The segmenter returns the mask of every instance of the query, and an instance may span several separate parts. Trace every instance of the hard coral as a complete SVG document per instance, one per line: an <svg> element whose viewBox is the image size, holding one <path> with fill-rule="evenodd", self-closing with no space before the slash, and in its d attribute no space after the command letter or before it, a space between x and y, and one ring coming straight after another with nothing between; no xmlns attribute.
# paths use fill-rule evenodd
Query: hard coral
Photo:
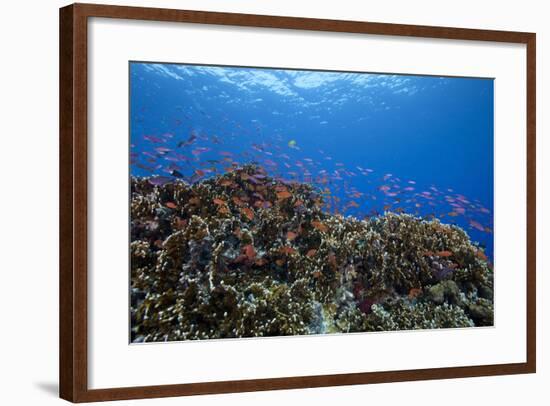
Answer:
<svg viewBox="0 0 550 406"><path fill-rule="evenodd" d="M249 165L192 185L179 181L158 185L145 178L131 178L131 329L133 342L290 335L413 329L484 326L493 324L493 273L480 250L460 228L403 214L391 213L363 220L325 213L322 196L313 186L270 178L260 167Z"/></svg>

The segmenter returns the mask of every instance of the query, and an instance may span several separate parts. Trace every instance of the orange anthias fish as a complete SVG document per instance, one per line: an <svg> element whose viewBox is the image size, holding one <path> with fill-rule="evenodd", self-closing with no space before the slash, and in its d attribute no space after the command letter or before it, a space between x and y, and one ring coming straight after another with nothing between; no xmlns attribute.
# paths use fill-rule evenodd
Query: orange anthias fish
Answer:
<svg viewBox="0 0 550 406"><path fill-rule="evenodd" d="M488 258L483 251L479 250L476 252L476 256L481 259L485 261L489 260L488 259Z"/></svg>
<svg viewBox="0 0 550 406"><path fill-rule="evenodd" d="M166 201L165 206L171 209L177 209L177 205L173 202L167 202Z"/></svg>
<svg viewBox="0 0 550 406"><path fill-rule="evenodd" d="M485 231L484 227L478 222L474 220L470 220L469 223L472 227L480 231Z"/></svg>
<svg viewBox="0 0 550 406"><path fill-rule="evenodd" d="M218 207L218 213L223 214L229 214L230 212L229 208L227 206L223 205L219 206Z"/></svg>
<svg viewBox="0 0 550 406"><path fill-rule="evenodd" d="M410 290L408 296L409 299L413 299L417 297L422 293L422 289L418 288L413 288L411 289Z"/></svg>
<svg viewBox="0 0 550 406"><path fill-rule="evenodd" d="M286 237L288 241L293 241L297 236L297 234L295 232L289 231L286 233Z"/></svg>
<svg viewBox="0 0 550 406"><path fill-rule="evenodd" d="M445 250L444 251L440 251L435 254L436 256L443 257L449 257L453 255L453 253L451 251Z"/></svg>
<svg viewBox="0 0 550 406"><path fill-rule="evenodd" d="M310 258L314 256L316 254L317 250L315 249L311 249L307 251L306 256Z"/></svg>
<svg viewBox="0 0 550 406"><path fill-rule="evenodd" d="M277 192L277 198L283 200L281 199L286 199L292 197L292 194L290 192L286 191L279 191L281 192Z"/></svg>
<svg viewBox="0 0 550 406"><path fill-rule="evenodd" d="M328 231L328 227L323 223L318 221L312 221L311 224L313 227L322 232L326 232Z"/></svg>
<svg viewBox="0 0 550 406"><path fill-rule="evenodd" d="M241 209L241 213L250 221L254 219L254 213L252 209L246 207Z"/></svg>
<svg viewBox="0 0 550 406"><path fill-rule="evenodd" d="M221 186L229 186L233 185L233 181L229 180L225 179L227 180L222 180L220 183Z"/></svg>
<svg viewBox="0 0 550 406"><path fill-rule="evenodd" d="M218 198L214 198L213 201L213 203L217 205L222 206L226 205L226 202L223 200Z"/></svg>
<svg viewBox="0 0 550 406"><path fill-rule="evenodd" d="M239 197L235 196L232 199L233 201L236 205L241 207L245 205L245 204Z"/></svg>
<svg viewBox="0 0 550 406"><path fill-rule="evenodd" d="M256 256L256 252L254 248L251 244L247 244L249 245L245 245L242 249L243 254L247 257L249 261L253 261Z"/></svg>
<svg viewBox="0 0 550 406"><path fill-rule="evenodd" d="M284 246L279 249L280 253L286 255L290 255L294 253L295 252L294 248L293 248L289 246Z"/></svg>

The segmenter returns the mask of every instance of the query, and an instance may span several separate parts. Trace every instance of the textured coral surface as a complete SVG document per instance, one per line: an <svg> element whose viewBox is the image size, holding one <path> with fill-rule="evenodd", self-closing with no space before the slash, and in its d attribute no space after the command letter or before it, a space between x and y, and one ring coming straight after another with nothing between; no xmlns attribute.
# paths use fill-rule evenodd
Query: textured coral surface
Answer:
<svg viewBox="0 0 550 406"><path fill-rule="evenodd" d="M390 213L362 220L325 213L323 209L323 194L306 184L288 183L268 177L260 167L250 165L192 185L181 182L166 183L145 178L131 178L131 341L140 342L377 331L485 326L493 325L493 270L481 248L473 244L461 228L402 214Z"/></svg>

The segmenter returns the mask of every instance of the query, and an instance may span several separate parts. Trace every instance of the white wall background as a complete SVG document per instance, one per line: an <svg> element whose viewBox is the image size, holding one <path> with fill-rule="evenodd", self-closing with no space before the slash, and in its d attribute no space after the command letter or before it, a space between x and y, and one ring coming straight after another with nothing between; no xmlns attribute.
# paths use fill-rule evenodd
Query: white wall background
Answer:
<svg viewBox="0 0 550 406"><path fill-rule="evenodd" d="M2 183L0 209L3 216L0 225L0 403L8 405L31 404L61 404L57 397L58 355L58 246L57 242L58 156L58 8L68 3L56 0L4 1L0 18L0 179ZM205 0L109 1L118 4L355 20L527 31L537 32L538 96L538 300L538 374L531 375L298 390L139 401L140 404L239 405L322 404L402 404L413 405L516 404L546 405L550 400L550 356L545 344L550 322L546 316L550 303L543 295L550 287L550 281L544 274L547 261L543 254L549 247L542 235L550 226L544 212L550 186L543 184L550 165L542 161L544 156L550 158L550 152L543 136L545 129L546 100L550 97L549 83L543 77L550 51L547 2L534 0L512 1L475 1L445 2L429 0L372 2L345 0L333 1L259 0ZM132 402L116 402L124 406Z"/></svg>

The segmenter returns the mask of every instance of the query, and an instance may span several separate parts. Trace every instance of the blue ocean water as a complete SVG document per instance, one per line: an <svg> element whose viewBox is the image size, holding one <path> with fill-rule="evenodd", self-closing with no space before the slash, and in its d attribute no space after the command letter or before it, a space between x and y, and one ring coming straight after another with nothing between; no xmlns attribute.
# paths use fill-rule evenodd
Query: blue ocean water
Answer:
<svg viewBox="0 0 550 406"><path fill-rule="evenodd" d="M130 67L130 150L132 175L153 177L163 182L179 179L192 183L223 173L232 166L254 163L263 166L273 177L311 183L323 190L330 212L361 218L389 211L403 212L459 225L481 246L492 261L493 246L493 80L489 79L271 69L131 62Z"/></svg>

